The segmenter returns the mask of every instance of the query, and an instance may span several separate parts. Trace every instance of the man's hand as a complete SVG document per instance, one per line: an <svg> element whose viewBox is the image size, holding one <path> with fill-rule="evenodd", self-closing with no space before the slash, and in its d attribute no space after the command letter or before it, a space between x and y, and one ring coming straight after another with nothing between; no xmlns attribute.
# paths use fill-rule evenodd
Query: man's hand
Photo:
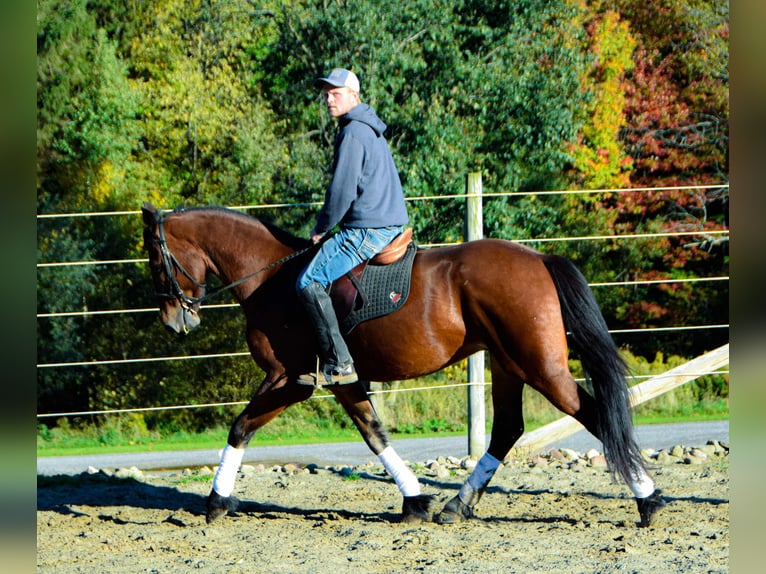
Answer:
<svg viewBox="0 0 766 574"><path fill-rule="evenodd" d="M315 227L311 232L310 237L311 241L315 244L319 242L323 238L325 234L323 233L317 233Z"/></svg>

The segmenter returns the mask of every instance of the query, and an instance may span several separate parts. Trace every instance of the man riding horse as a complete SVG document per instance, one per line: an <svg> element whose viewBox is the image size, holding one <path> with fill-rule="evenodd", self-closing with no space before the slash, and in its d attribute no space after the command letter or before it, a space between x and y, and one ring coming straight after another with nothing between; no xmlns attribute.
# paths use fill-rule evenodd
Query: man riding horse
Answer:
<svg viewBox="0 0 766 574"><path fill-rule="evenodd" d="M408 218L399 176L384 134L387 126L369 105L361 103L359 81L354 72L336 67L327 77L316 79L315 84L320 90L330 115L338 121L339 132L335 140L331 182L326 192L324 203L310 236L314 243L320 242L328 231L340 224L340 230L325 240L312 260L299 275L296 288L318 337L321 366L316 373L305 373L298 378L299 383L313 385L349 384L358 380L351 355L343 338L327 289L335 280L349 272L360 263L373 257L402 232Z"/></svg>

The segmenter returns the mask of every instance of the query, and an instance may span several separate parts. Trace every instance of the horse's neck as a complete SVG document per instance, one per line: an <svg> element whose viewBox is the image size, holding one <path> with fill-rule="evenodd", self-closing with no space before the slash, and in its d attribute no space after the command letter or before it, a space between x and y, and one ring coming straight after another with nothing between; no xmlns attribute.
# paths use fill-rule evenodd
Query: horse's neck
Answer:
<svg viewBox="0 0 766 574"><path fill-rule="evenodd" d="M228 284L235 282L245 277L252 275L251 279L234 289L237 298L244 299L270 277L273 271L268 269L269 265L292 253L295 249L278 240L268 227L256 219L236 218L229 220L232 216L224 214L211 214L215 215L206 226L201 226L202 231L196 241L208 259L209 270Z"/></svg>

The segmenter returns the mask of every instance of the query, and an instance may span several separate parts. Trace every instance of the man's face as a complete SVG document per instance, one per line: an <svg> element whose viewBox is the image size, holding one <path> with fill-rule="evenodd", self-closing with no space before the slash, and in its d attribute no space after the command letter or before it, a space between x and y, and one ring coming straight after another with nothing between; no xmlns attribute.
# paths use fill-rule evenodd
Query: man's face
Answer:
<svg viewBox="0 0 766 574"><path fill-rule="evenodd" d="M346 87L336 87L326 86L321 92L330 115L334 118L344 115L358 103L358 96L350 89Z"/></svg>

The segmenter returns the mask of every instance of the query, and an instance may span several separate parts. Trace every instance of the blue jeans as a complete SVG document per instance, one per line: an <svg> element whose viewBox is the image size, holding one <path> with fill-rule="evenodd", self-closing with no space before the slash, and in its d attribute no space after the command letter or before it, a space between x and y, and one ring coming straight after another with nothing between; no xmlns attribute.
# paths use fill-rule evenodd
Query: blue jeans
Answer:
<svg viewBox="0 0 766 574"><path fill-rule="evenodd" d="M333 282L351 270L360 263L373 257L385 247L397 236L402 233L403 229L400 225L382 228L343 228L324 242L315 256L298 277L296 288L300 292L313 282L319 283L325 288Z"/></svg>

